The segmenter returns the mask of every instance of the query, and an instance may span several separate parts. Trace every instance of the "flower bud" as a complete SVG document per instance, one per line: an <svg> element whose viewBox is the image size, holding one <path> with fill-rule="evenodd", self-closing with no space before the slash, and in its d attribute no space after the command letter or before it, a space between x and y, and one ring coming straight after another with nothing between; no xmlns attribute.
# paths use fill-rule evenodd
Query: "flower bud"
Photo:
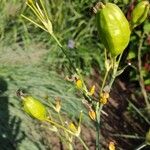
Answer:
<svg viewBox="0 0 150 150"><path fill-rule="evenodd" d="M45 106L38 100L30 96L26 96L22 98L23 100L23 108L26 113L32 117L37 119L40 120L45 120L47 117L47 111Z"/></svg>
<svg viewBox="0 0 150 150"><path fill-rule="evenodd" d="M148 1L142 1L138 3L133 10L131 14L131 25L132 29L139 25L143 22L144 22L147 17L149 9L150 6Z"/></svg>

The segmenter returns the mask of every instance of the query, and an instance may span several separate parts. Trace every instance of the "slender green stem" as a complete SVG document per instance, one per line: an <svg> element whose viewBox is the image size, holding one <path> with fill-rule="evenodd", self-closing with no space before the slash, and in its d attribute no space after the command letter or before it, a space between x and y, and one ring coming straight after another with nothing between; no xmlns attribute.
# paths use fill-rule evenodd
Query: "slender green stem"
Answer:
<svg viewBox="0 0 150 150"><path fill-rule="evenodd" d="M47 32L48 32L45 28L40 25L31 19L27 17L22 14L21 15L21 16L29 21L43 30Z"/></svg>
<svg viewBox="0 0 150 150"><path fill-rule="evenodd" d="M116 58L115 56L112 60L113 66L113 70L112 77L109 83L109 88L111 89L112 86L116 77L116 76L118 69L121 59L123 53L122 52L119 56L119 58L117 62Z"/></svg>
<svg viewBox="0 0 150 150"><path fill-rule="evenodd" d="M44 19L43 13L42 15L41 12L37 9L35 5L32 5L31 7L31 5L27 3L28 7L30 7L30 8L33 12L39 19L42 23Z"/></svg>
<svg viewBox="0 0 150 150"><path fill-rule="evenodd" d="M128 100L129 104L133 107L133 110L134 108L136 112L144 119L146 123L148 123L149 126L150 124L149 118L148 120L141 112L135 105L131 103L132 102Z"/></svg>
<svg viewBox="0 0 150 150"><path fill-rule="evenodd" d="M62 130L66 131L71 134L74 135L71 131L59 124L55 122L50 120L51 119L48 119L44 120L50 123L59 128L64 129Z"/></svg>
<svg viewBox="0 0 150 150"><path fill-rule="evenodd" d="M96 123L96 150L100 150L100 145L99 141L100 137L100 125L97 121Z"/></svg>
<svg viewBox="0 0 150 150"><path fill-rule="evenodd" d="M109 70L106 70L106 71L103 81L100 91L100 95L101 95L104 87L106 83L106 80L108 76Z"/></svg>
<svg viewBox="0 0 150 150"><path fill-rule="evenodd" d="M92 98L88 95L88 90L86 85L80 72L77 68L76 70L77 71L77 75L79 75L80 80L81 80L83 85L83 89L81 89L81 91L85 99L89 101L87 102L92 102Z"/></svg>
<svg viewBox="0 0 150 150"><path fill-rule="evenodd" d="M75 134L63 126L58 124L59 123L54 122L49 119L44 120L50 123L59 128L60 128L69 133L72 135L73 135ZM80 136L76 136L80 141L86 150L90 150L88 148Z"/></svg>
<svg viewBox="0 0 150 150"><path fill-rule="evenodd" d="M97 119L95 123L96 127L96 149L99 150L100 150L100 146L99 142L100 136L100 121L101 117L100 119L101 115L101 111L103 107L103 104L101 104L98 102L97 101L96 108L96 117ZM102 84L100 91L100 95L101 95L104 87L106 83L106 80L108 76L109 70L106 70Z"/></svg>
<svg viewBox="0 0 150 150"><path fill-rule="evenodd" d="M70 150L73 150L73 148L72 144L70 140L70 138L68 134L68 132L64 131L66 139L68 139L66 140L70 142L68 143L69 145L68 146ZM64 125L64 121L63 121L61 116L59 112L58 115L60 121L62 125L63 127Z"/></svg>
<svg viewBox="0 0 150 150"><path fill-rule="evenodd" d="M48 14L44 6L43 0L40 0L41 5L44 11L45 15L48 21L49 17L48 19Z"/></svg>
<svg viewBox="0 0 150 150"><path fill-rule="evenodd" d="M99 150L100 150L99 140L100 134L100 121L101 117L99 116L101 116L101 112L103 107L103 104L99 105L101 104L97 103L96 108L97 121L96 122L96 149ZM116 57L115 56L112 60L112 65L113 71L110 82L109 83L109 87L111 90L112 84L113 84L116 77L117 72L119 65L122 55L122 53L119 57L118 61L116 61ZM102 91L106 82L107 77L109 72L109 70L107 70L104 77L102 85L100 92L101 94L102 92Z"/></svg>
<svg viewBox="0 0 150 150"><path fill-rule="evenodd" d="M51 34L54 39L57 43L58 45L61 49L64 54L68 60L72 68L75 72L76 74L77 72L77 71L74 65L73 64L73 63L69 57L67 53L65 48L63 48L62 44L61 44L54 34Z"/></svg>
<svg viewBox="0 0 150 150"><path fill-rule="evenodd" d="M100 143L99 145L100 141L99 143L100 135L100 125L101 115L101 111L103 107L103 105L102 103L99 107L99 102L98 102L96 110L96 116L97 114L96 119L97 119L95 123L96 129L96 150L100 150Z"/></svg>
<svg viewBox="0 0 150 150"><path fill-rule="evenodd" d="M79 135L78 138L80 142L81 142L85 149L85 150L89 150L89 149L85 143Z"/></svg>
<svg viewBox="0 0 150 150"><path fill-rule="evenodd" d="M111 79L109 83L109 87L111 90L112 85L114 82L116 75L118 67L118 65L116 61L116 58L113 58L112 60L113 68L112 75Z"/></svg>
<svg viewBox="0 0 150 150"><path fill-rule="evenodd" d="M100 95L101 95L105 84L106 84L106 80L108 76L109 70L106 70L103 81L100 91ZM101 103L97 102L96 109L96 115L98 112L97 119L100 118L100 108L99 110L100 106L100 104ZM99 116L98 117L98 115L99 115Z"/></svg>
<svg viewBox="0 0 150 150"><path fill-rule="evenodd" d="M60 121L63 126L64 126L64 123L60 114L59 112L58 115Z"/></svg>
<svg viewBox="0 0 150 150"><path fill-rule="evenodd" d="M129 139L140 139L144 140L145 138L146 137L141 137L137 135L132 135L118 134L111 134L111 136L117 137L121 137Z"/></svg>
<svg viewBox="0 0 150 150"><path fill-rule="evenodd" d="M144 86L144 81L142 73L141 69L142 71L142 67L141 54L142 46L144 39L144 37L145 33L143 33L140 39L139 47L138 48L138 63L139 77L139 81L142 93L145 101L148 112L150 113L150 104L148 98L147 93Z"/></svg>

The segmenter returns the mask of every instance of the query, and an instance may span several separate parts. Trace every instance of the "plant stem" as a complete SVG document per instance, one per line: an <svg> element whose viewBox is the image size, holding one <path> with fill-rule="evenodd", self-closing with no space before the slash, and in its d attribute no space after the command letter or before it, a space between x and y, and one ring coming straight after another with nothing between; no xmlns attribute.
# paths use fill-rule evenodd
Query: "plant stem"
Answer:
<svg viewBox="0 0 150 150"><path fill-rule="evenodd" d="M103 81L100 91L100 96L102 93L103 89L106 82L107 77L109 72L109 70L106 70ZM100 110L101 112L100 108L100 104L101 103L97 102L96 109L96 114L98 114L97 117L97 121L98 119L99 117L100 119ZM101 109L102 109L102 108L101 107Z"/></svg>
<svg viewBox="0 0 150 150"><path fill-rule="evenodd" d="M96 122L96 150L100 150L100 146L99 142L100 136L100 123Z"/></svg>
<svg viewBox="0 0 150 150"><path fill-rule="evenodd" d="M113 66L113 70L112 77L109 83L109 88L111 89L112 86L116 77L116 76L118 69L121 59L123 53L122 52L119 56L119 58L117 62L116 58L115 56L112 60Z"/></svg>
<svg viewBox="0 0 150 150"><path fill-rule="evenodd" d="M137 135L132 135L118 134L111 134L111 136L117 137L121 137L129 139L140 139L144 140L145 138L146 137L141 137Z"/></svg>
<svg viewBox="0 0 150 150"><path fill-rule="evenodd" d="M64 54L68 60L72 68L75 72L76 74L77 72L77 71L74 65L73 64L73 63L69 57L67 53L65 47L64 49L62 45L53 33L52 35L51 33L51 35L57 43L58 45L61 49Z"/></svg>
<svg viewBox="0 0 150 150"><path fill-rule="evenodd" d="M100 105L98 101L97 104L96 108L97 106L96 111L97 118L96 116L97 119L95 123L96 129L96 150L100 150L100 146L99 142L100 136L100 125L101 115L101 111L103 107L103 104Z"/></svg>
<svg viewBox="0 0 150 150"><path fill-rule="evenodd" d="M144 81L142 73L142 67L141 54L142 46L144 39L144 37L145 33L143 33L140 39L140 41L138 49L138 65L139 77L139 81L142 93L145 101L148 112L149 114L150 112L150 102L149 104L147 93L144 86Z"/></svg>
<svg viewBox="0 0 150 150"><path fill-rule="evenodd" d="M149 119L145 117L137 107L132 103L130 103L132 102L128 100L129 103L138 114L144 119L146 123L148 123L149 126L150 124L150 123Z"/></svg>
<svg viewBox="0 0 150 150"><path fill-rule="evenodd" d="M100 105L99 101L96 106L96 113L97 117L96 126L96 150L100 150L99 137L100 139L100 123L101 115L101 111L103 107L103 104ZM117 62L116 59L116 58L115 56L112 60L112 63L113 71L111 79L109 83L109 87L111 90L112 84L113 84L116 77L117 72L119 65L122 55L121 53ZM109 70L107 70L104 77L102 85L100 92L100 94L102 93L104 86L106 82L107 77L109 72Z"/></svg>
<svg viewBox="0 0 150 150"><path fill-rule="evenodd" d="M78 138L82 144L84 146L85 150L89 150L89 149L85 143L79 135Z"/></svg>
<svg viewBox="0 0 150 150"><path fill-rule="evenodd" d="M100 95L101 95L106 82L106 80L108 76L109 70L106 70L106 71L102 84L100 91Z"/></svg>
<svg viewBox="0 0 150 150"><path fill-rule="evenodd" d="M61 125L57 124L59 123L54 122L49 119L44 120L50 123L59 128L60 128L69 133L72 135L74 135L74 133L73 133L69 130ZM86 150L90 150L88 148L80 136L76 136L80 141L84 147L85 149Z"/></svg>
<svg viewBox="0 0 150 150"><path fill-rule="evenodd" d="M61 125L59 125L59 124L55 122L50 120L51 119L48 119L44 120L52 124L57 127L62 129L67 132L73 135L74 135L71 131Z"/></svg>
<svg viewBox="0 0 150 150"><path fill-rule="evenodd" d="M70 139L68 132L64 131L65 135L65 138L68 140L66 141L70 141L68 143L69 145L68 144L69 150L73 150L73 147L71 142ZM63 127L64 125L64 121L63 121L61 116L59 112L58 111L58 116L60 121L62 125ZM65 143L66 143L66 142L65 141Z"/></svg>

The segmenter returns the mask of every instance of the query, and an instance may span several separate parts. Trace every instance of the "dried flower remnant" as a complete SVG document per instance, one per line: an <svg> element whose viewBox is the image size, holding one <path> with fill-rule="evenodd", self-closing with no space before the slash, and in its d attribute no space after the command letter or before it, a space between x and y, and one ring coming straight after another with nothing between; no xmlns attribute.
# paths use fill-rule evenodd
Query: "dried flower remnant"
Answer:
<svg viewBox="0 0 150 150"><path fill-rule="evenodd" d="M76 82L76 86L78 89L82 89L83 88L83 84L81 80L79 79L78 78Z"/></svg>
<svg viewBox="0 0 150 150"><path fill-rule="evenodd" d="M95 121L96 119L96 114L94 110L92 109L90 109L89 113L88 113L90 118Z"/></svg>
<svg viewBox="0 0 150 150"><path fill-rule="evenodd" d="M89 95L92 96L95 92L95 85L93 85L90 90Z"/></svg>
<svg viewBox="0 0 150 150"><path fill-rule="evenodd" d="M115 143L111 141L109 144L109 150L116 150L115 145Z"/></svg>
<svg viewBox="0 0 150 150"><path fill-rule="evenodd" d="M105 92L101 94L100 97L100 103L105 104L108 102L109 94L110 93Z"/></svg>
<svg viewBox="0 0 150 150"><path fill-rule="evenodd" d="M70 124L69 122L68 128L69 128L71 132L74 132L72 133L76 136L79 136L80 135L80 131L81 131L80 127L76 127L76 126L72 121Z"/></svg>
<svg viewBox="0 0 150 150"><path fill-rule="evenodd" d="M59 113L61 108L61 99L60 98L56 98L55 101L55 111Z"/></svg>
<svg viewBox="0 0 150 150"><path fill-rule="evenodd" d="M75 42L74 41L70 39L69 41L68 39L68 48L73 49L75 46Z"/></svg>

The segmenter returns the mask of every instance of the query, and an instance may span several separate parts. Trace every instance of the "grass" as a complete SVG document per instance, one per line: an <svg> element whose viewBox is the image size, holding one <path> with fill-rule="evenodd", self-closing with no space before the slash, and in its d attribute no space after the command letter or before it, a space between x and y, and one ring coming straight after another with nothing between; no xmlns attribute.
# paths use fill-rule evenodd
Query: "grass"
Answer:
<svg viewBox="0 0 150 150"><path fill-rule="evenodd" d="M83 100L73 94L76 92L75 87L69 82L65 81L64 77L59 75L49 67L49 63L45 63L44 60L48 52L48 51L39 44L39 46L33 44L29 46L27 50L22 48L16 43L11 45L11 47L1 45L2 50L1 53L0 65L1 75L1 80L7 85L7 89L1 94L2 99L7 99L5 106L6 112L1 111L2 117L7 115L7 119L2 119L3 123L9 126L12 118L16 117L16 120L20 121L18 126L17 133L13 135L8 135L9 141L14 141L13 139L15 135L21 136L23 132L27 136L21 141L18 140L19 146L21 149L24 145L27 146L29 142L32 143L33 147L39 147L36 144L42 147L41 143L37 142L36 137L40 140L40 135L36 129L35 131L34 125L34 121L25 115L21 108L21 104L20 100L16 96L16 91L20 88L26 89L27 92L37 98L41 99L43 103L49 106L48 101L44 98L48 96L50 101L53 102L56 97L60 97L62 101L63 110L64 114L68 114L69 118L72 118L72 120L76 120L76 117L78 117L80 111L84 109L81 101ZM11 128L8 129L14 132L15 132L16 121L14 124L14 130ZM4 128L4 133L9 131L5 128ZM87 119L86 115L83 120ZM32 131L33 135L30 134L30 131ZM52 112L53 116L55 114ZM20 137L15 137L18 138Z"/></svg>

